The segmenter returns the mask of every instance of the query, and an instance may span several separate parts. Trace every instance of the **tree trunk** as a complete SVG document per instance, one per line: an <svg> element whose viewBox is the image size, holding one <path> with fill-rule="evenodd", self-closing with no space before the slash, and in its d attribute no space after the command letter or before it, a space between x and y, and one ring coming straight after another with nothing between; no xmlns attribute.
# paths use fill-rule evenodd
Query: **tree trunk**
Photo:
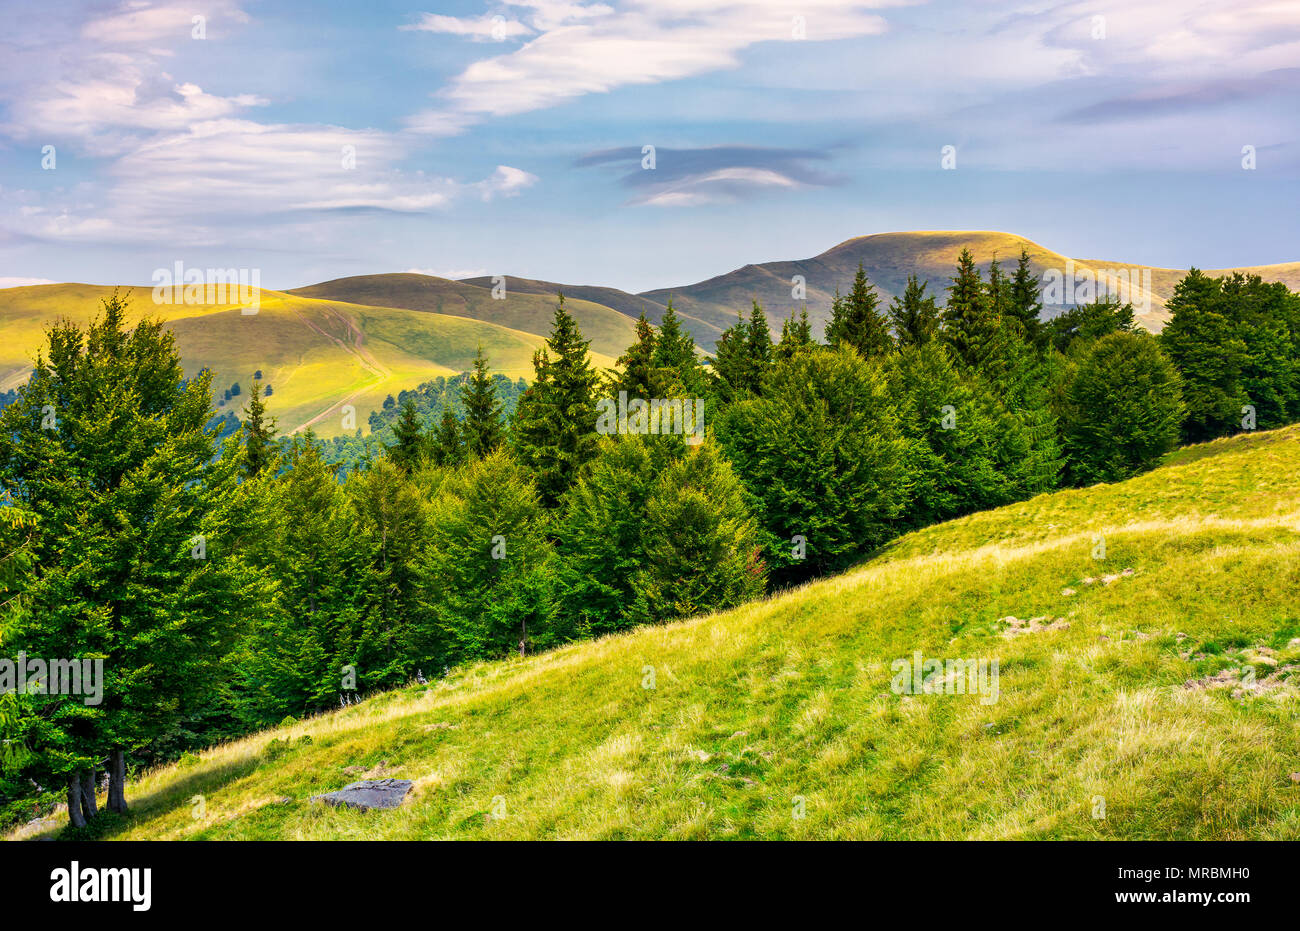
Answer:
<svg viewBox="0 0 1300 931"><path fill-rule="evenodd" d="M84 817L88 822L98 816L95 789L95 771L93 767L82 771L80 779L81 785L81 804Z"/></svg>
<svg viewBox="0 0 1300 931"><path fill-rule="evenodd" d="M85 828L87 823L82 810L81 801L82 797L80 773L73 771L68 777L67 806L70 826L75 829Z"/></svg>
<svg viewBox="0 0 1300 931"><path fill-rule="evenodd" d="M126 771L125 754L121 748L110 751L109 760L109 787L106 807L111 811L124 815L128 810L124 791Z"/></svg>

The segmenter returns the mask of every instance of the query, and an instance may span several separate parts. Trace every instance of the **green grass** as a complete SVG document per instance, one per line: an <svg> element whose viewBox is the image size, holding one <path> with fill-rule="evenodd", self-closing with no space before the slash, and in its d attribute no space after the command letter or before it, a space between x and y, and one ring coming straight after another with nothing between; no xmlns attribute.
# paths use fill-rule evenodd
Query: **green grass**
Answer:
<svg viewBox="0 0 1300 931"><path fill-rule="evenodd" d="M390 307L359 305L263 289L257 314L242 314L238 305L154 305L149 288L133 288L131 314L163 317L174 334L186 373L192 376L205 366L213 371L217 400L232 382L239 382L245 394L217 410L240 413L256 370L274 390L267 407L283 434L309 427L325 438L345 432L343 407L354 406L356 425L366 429L369 413L381 406L385 398L441 375L450 376L468 370L480 345L488 356L493 370L514 378L532 378L532 354L544 344L544 334L521 331L483 320ZM87 285L48 285L0 290L0 320L6 339L0 347L0 390L26 382L36 353L43 346L45 328L61 315L86 323L113 288ZM616 357L592 351L593 364L612 368Z"/></svg>
<svg viewBox="0 0 1300 931"><path fill-rule="evenodd" d="M195 761L145 774L129 786L132 814L98 829L114 838L266 839L389 838L796 838L1300 839L1300 730L1295 679L1279 668L1300 661L1300 427L1184 449L1160 469L1125 483L1056 493L909 534L855 570L733 611L461 670L447 680L379 695L355 707L210 749ZM973 695L895 695L890 662L917 650L931 658L998 658L1000 698L990 705ZM417 790L400 810L365 814L314 806L306 799L367 775L411 778ZM1061 619L1069 626L1009 638L1007 617ZM1235 684L1248 665L1264 687L1234 697L1234 688L1198 687L1217 675ZM1098 533L1105 537L1106 560L1092 559ZM1105 799L1105 818L1092 817L1098 797ZM656 688L642 687L651 666Z"/></svg>

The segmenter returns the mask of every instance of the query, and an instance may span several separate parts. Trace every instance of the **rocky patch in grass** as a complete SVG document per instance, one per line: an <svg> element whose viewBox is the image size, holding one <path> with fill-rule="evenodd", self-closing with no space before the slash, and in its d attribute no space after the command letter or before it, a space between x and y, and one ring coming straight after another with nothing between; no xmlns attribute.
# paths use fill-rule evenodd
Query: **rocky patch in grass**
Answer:
<svg viewBox="0 0 1300 931"><path fill-rule="evenodd" d="M998 623L1004 627L1000 635L1007 640L1018 636L1046 631L1065 630L1070 628L1070 623L1063 618L1059 617L1053 620L1047 615L1026 619L1020 619L1014 616L1008 616L1001 619Z"/></svg>
<svg viewBox="0 0 1300 931"><path fill-rule="evenodd" d="M1192 661L1217 661L1227 664L1215 671L1183 682L1183 689L1199 691L1226 689L1234 699L1266 696L1291 698L1300 696L1300 637L1290 641L1285 647L1278 649L1259 644L1232 649L1222 653L1216 644L1202 644L1200 650L1193 646L1179 651L1181 658Z"/></svg>
<svg viewBox="0 0 1300 931"><path fill-rule="evenodd" d="M1076 584L1084 587L1088 587L1098 584L1109 586L1124 579L1133 577L1137 572L1131 567L1126 567L1117 573L1103 575L1099 577L1093 577L1089 576L1081 578ZM1076 595L1078 591L1072 587L1067 587L1061 590L1061 596L1070 597Z"/></svg>

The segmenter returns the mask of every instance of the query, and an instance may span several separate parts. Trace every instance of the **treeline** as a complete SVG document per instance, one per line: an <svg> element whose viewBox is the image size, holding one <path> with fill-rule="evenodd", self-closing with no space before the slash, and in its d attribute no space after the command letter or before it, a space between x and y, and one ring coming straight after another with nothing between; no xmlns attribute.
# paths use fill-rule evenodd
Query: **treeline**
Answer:
<svg viewBox="0 0 1300 931"><path fill-rule="evenodd" d="M255 383L238 434L219 443L211 428L210 374L184 382L170 334L150 320L129 329L116 296L85 332L68 323L54 328L31 381L0 417L0 478L9 505L1 510L4 655L104 658L104 702L90 707L74 696L9 695L0 700L7 755L0 791L11 804L39 787L63 786L74 826L95 813L86 788L107 767L112 809L124 811L125 760L148 763L277 721L338 706L364 693L442 674L450 667L739 605L773 589L846 568L901 532L1070 484L1120 480L1152 466L1178 442L1300 420L1300 297L1251 276L1208 279L1194 269L1178 286L1163 337L1136 329L1131 307L1104 299L1045 322L1026 254L1009 275L995 263L986 280L963 250L942 307L916 278L886 307L861 269L818 342L804 312L785 321L776 340L759 305L725 332L707 366L670 306L657 330L643 318L616 371L593 370L586 342L560 297L551 334L507 417L505 384L480 353L472 372L438 386L436 421L410 396L385 408L383 446L345 470L312 435L281 440ZM700 430L629 413L602 433L603 399L703 399Z"/></svg>
<svg viewBox="0 0 1300 931"><path fill-rule="evenodd" d="M372 411L368 418L368 434L358 428L354 434L317 440L326 459L342 466L345 471L357 468L379 456L394 442L399 422L417 422L422 429L431 429L444 420L448 410L455 419L463 418L462 388L472 375L467 372L450 377L439 376L412 389L406 389L387 396L380 410ZM509 418L526 386L524 379L511 379L499 373L490 376L504 417Z"/></svg>

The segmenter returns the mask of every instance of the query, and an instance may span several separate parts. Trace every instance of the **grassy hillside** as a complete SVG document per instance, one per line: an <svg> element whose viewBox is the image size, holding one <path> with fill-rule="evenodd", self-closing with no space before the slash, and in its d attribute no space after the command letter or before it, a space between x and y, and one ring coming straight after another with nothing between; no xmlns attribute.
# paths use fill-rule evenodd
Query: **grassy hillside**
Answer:
<svg viewBox="0 0 1300 931"><path fill-rule="evenodd" d="M380 695L349 709L212 749L187 766L162 768L130 784L131 820L106 824L110 836L125 838L1075 838L1300 839L1300 611L1295 598L1300 582L1300 427L1181 449L1161 469L1121 484L1060 492L910 534L854 571L730 612L572 646L544 655L474 666L433 684ZM1000 696L894 694L891 662L920 650L929 659L998 659ZM399 810L364 814L309 805L308 796L381 774L415 780L415 795ZM1095 561L1096 535L1104 537L1106 558ZM1100 796L1106 817L1093 817Z"/></svg>
<svg viewBox="0 0 1300 931"><path fill-rule="evenodd" d="M604 305L634 319L644 313L652 323L659 325L667 304L614 288L595 286L578 286L506 276L507 288L517 292L553 296L560 292L566 296ZM682 326L695 337L697 343L713 348L724 327L678 312ZM492 286L492 278L465 278L463 283L488 288Z"/></svg>
<svg viewBox="0 0 1300 931"><path fill-rule="evenodd" d="M454 315L492 323L504 327L544 336L550 333L556 301L556 292L538 293L512 289L507 281L506 298L499 300L493 298L490 278L483 286L425 275L404 273L360 276L333 280L290 291L293 295ZM577 320L585 337L590 339L593 352L616 358L635 340L633 321L626 315L609 307L566 294L566 306Z"/></svg>
<svg viewBox="0 0 1300 931"><path fill-rule="evenodd" d="M984 274L996 255L1006 271L1013 270L1023 244L1028 250L1033 271L1040 281L1047 268L1064 269L1068 257L1014 234L986 231L919 231L877 234L850 239L811 259L754 264L690 286L646 292L641 296L663 304L671 294L681 311L723 328L734 323L737 309L745 309L755 297L763 304L775 329L779 331L779 322L802 304L791 297L791 278L802 274L806 281L808 310L818 337L828 319L834 292L848 293L860 261L885 302L903 292L908 274L917 274L942 303L961 248L967 246ZM1164 303L1185 271L1151 267L1150 311L1138 314L1139 323L1154 331L1161 329L1169 316ZM1090 271L1101 280L1113 280L1107 272L1149 268L1126 263L1073 259L1077 272ZM1300 262L1247 269L1269 280L1282 280L1294 287L1300 284Z"/></svg>
<svg viewBox="0 0 1300 931"><path fill-rule="evenodd" d="M440 375L450 376L468 369L480 344L496 370L513 378L532 376L531 354L545 342L542 336L475 319L396 308L347 303L263 290L258 314L244 315L237 305L154 305L147 287L133 291L132 312L165 317L174 333L186 372L191 376L205 366L213 370L217 398L233 382L239 382L245 394L219 410L239 410L257 369L275 390L267 405L283 433L309 426L324 438L343 432L342 408L349 403L356 408L356 424L364 428L370 411L380 407L386 397ZM24 383L48 323L62 315L84 322L100 310L100 300L112 292L111 287L70 284L0 290L0 323L6 338L0 348L0 389ZM595 365L613 366L614 357L593 353Z"/></svg>

